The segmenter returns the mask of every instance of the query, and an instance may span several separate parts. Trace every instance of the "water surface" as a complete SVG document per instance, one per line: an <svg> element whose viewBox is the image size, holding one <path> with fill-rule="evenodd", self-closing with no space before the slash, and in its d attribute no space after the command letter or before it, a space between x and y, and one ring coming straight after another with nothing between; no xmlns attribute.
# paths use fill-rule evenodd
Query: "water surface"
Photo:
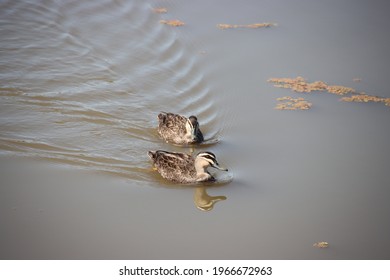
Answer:
<svg viewBox="0 0 390 280"><path fill-rule="evenodd" d="M2 1L0 12L0 214L1 259L321 259L389 259L389 195L389 108L381 104L343 103L338 96L323 93L303 95L314 106L308 111L275 111L276 98L284 96L303 97L286 89L276 88L266 80L273 77L302 77L355 88L359 91L388 98L389 41L387 35L390 24L385 1L254 1L110 1ZM165 181L152 169L146 153L155 148L189 153L204 149L214 152L220 163L229 168L230 183L202 187L178 186ZM219 139L218 143L197 147L177 147L162 142L156 134L157 116L160 111L170 111L188 115L197 115L206 139ZM217 24L248 24L271 21L278 24L270 28L219 30ZM161 19L180 19L185 26L175 27L159 24ZM326 249L313 248L312 243L326 240L331 245ZM156 7L167 7L167 13L161 15L152 11Z"/></svg>

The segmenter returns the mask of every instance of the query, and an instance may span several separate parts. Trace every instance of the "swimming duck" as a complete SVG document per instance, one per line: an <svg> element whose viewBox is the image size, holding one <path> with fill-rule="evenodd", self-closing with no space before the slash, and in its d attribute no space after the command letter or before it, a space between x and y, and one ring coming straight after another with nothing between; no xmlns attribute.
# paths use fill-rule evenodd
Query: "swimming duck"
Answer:
<svg viewBox="0 0 390 280"><path fill-rule="evenodd" d="M168 142L176 144L190 144L199 143L205 140L204 139L203 135L199 128L199 124L196 116L190 116L189 118L176 114L163 112L158 115L159 123L158 128L158 132L161 138Z"/></svg>
<svg viewBox="0 0 390 280"><path fill-rule="evenodd" d="M152 160L154 166L163 178L167 179L176 183L191 183L211 181L215 181L215 179L207 170L208 167L213 167L223 171L228 171L228 169L219 166L219 165L214 154L210 152L201 152L197 154L195 158L190 155L182 153L169 152L161 150L149 151L148 155Z"/></svg>

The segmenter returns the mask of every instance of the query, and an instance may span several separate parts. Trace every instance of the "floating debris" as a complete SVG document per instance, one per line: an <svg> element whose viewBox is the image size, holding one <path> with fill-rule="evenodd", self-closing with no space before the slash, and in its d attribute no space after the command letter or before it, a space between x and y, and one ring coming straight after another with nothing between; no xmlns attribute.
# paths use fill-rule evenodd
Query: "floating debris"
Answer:
<svg viewBox="0 0 390 280"><path fill-rule="evenodd" d="M284 88L288 88L296 92L303 93L309 93L314 91L321 92L326 92L342 96L349 95L351 96L341 98L342 101L351 102L373 102L382 103L387 106L390 106L390 98L385 98L364 93L365 92L359 93L353 88L337 85L328 85L322 81L317 81L310 83L306 81L303 77L299 76L295 78L271 78L267 81L273 83L275 87ZM277 109L284 109L283 106L278 104Z"/></svg>
<svg viewBox="0 0 390 280"><path fill-rule="evenodd" d="M249 28L253 29L260 28L276 26L277 25L273 23L269 23L265 22L267 23L257 23L244 25L240 25L234 24L235 25L229 24L217 24L217 27L220 29L225 29L242 28Z"/></svg>
<svg viewBox="0 0 390 280"><path fill-rule="evenodd" d="M355 89L347 87L335 85L328 86L325 82L321 81L317 81L310 83L306 81L303 77L298 76L297 78L272 78L267 81L273 83L275 87L285 88L289 88L296 92L305 93L316 91L327 91L327 92L339 95L343 95L356 92Z"/></svg>
<svg viewBox="0 0 390 280"><path fill-rule="evenodd" d="M332 86L328 86L326 90L330 93L338 95L344 95L357 92L355 90L355 89L347 87L334 85Z"/></svg>
<svg viewBox="0 0 390 280"><path fill-rule="evenodd" d="M313 244L314 247L321 248L328 248L329 244L328 242L322 241L323 242L318 242Z"/></svg>
<svg viewBox="0 0 390 280"><path fill-rule="evenodd" d="M280 110L307 110L311 108L312 104L308 102L303 98L293 98L289 96L285 96L287 97L277 98L277 99L280 103L277 104L275 108L275 109Z"/></svg>
<svg viewBox="0 0 390 280"><path fill-rule="evenodd" d="M162 24L171 25L169 26L174 26L176 27L185 25L185 23L179 20L160 20L161 25Z"/></svg>
<svg viewBox="0 0 390 280"><path fill-rule="evenodd" d="M168 9L167 11L167 8L161 7L157 7L159 8L155 8L154 7L153 12L156 13L162 14L167 13Z"/></svg>
<svg viewBox="0 0 390 280"><path fill-rule="evenodd" d="M366 102L364 103L371 102L378 102L383 103L387 106L390 106L390 98L384 98L376 96L370 95L364 93L360 93L360 94L349 96L351 97L345 97L341 98L342 101L351 102Z"/></svg>
<svg viewBox="0 0 390 280"><path fill-rule="evenodd" d="M304 93L308 93L314 91L322 91L326 90L327 86L324 82L320 81L312 82L314 83L309 83L302 77L298 76L297 78L272 78L267 81L273 83L275 87L285 88L289 88L296 92Z"/></svg>

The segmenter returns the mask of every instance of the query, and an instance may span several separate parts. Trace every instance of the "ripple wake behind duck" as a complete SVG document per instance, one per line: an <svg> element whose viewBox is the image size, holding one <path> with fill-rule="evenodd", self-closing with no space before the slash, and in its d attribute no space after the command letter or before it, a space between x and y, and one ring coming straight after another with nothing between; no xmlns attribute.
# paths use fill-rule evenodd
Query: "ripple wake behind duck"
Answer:
<svg viewBox="0 0 390 280"><path fill-rule="evenodd" d="M158 149L162 143L156 139L155 126L151 121L157 112L170 109L176 112L190 112L199 117L202 128L206 133L202 145L215 141L215 136L220 132L217 119L219 112L215 107L209 84L205 79L204 72L199 67L200 58L193 55L197 51L187 47L173 30L159 24L160 16L153 13L147 1L120 1L102 0L72 3L54 1L47 3L42 0L17 2L8 0L3 2L0 14L2 22L0 47L3 51L3 59L6 71L1 72L2 83L0 90L0 154L43 159L94 171L107 171L118 176L141 181L149 181L148 166L141 155L149 149Z"/></svg>

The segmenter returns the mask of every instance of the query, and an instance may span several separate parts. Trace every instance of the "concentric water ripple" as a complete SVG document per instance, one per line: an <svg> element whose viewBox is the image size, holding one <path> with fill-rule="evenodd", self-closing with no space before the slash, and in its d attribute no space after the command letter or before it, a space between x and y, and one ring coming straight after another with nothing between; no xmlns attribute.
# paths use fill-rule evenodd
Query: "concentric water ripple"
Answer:
<svg viewBox="0 0 390 280"><path fill-rule="evenodd" d="M216 123L218 113L214 106L211 91L197 65L197 58L186 49L172 28L159 24L160 16L153 13L151 5L138 1L108 1L60 1L47 3L43 1L22 2L8 1L1 4L0 15L0 66L1 87L0 92L0 154L8 156L19 156L47 160L80 168L104 172L134 180L151 181L150 165L145 155L147 150L159 148L164 144L156 136L157 114L161 111L170 111L188 115L198 115L207 140L213 140L219 133Z"/></svg>

